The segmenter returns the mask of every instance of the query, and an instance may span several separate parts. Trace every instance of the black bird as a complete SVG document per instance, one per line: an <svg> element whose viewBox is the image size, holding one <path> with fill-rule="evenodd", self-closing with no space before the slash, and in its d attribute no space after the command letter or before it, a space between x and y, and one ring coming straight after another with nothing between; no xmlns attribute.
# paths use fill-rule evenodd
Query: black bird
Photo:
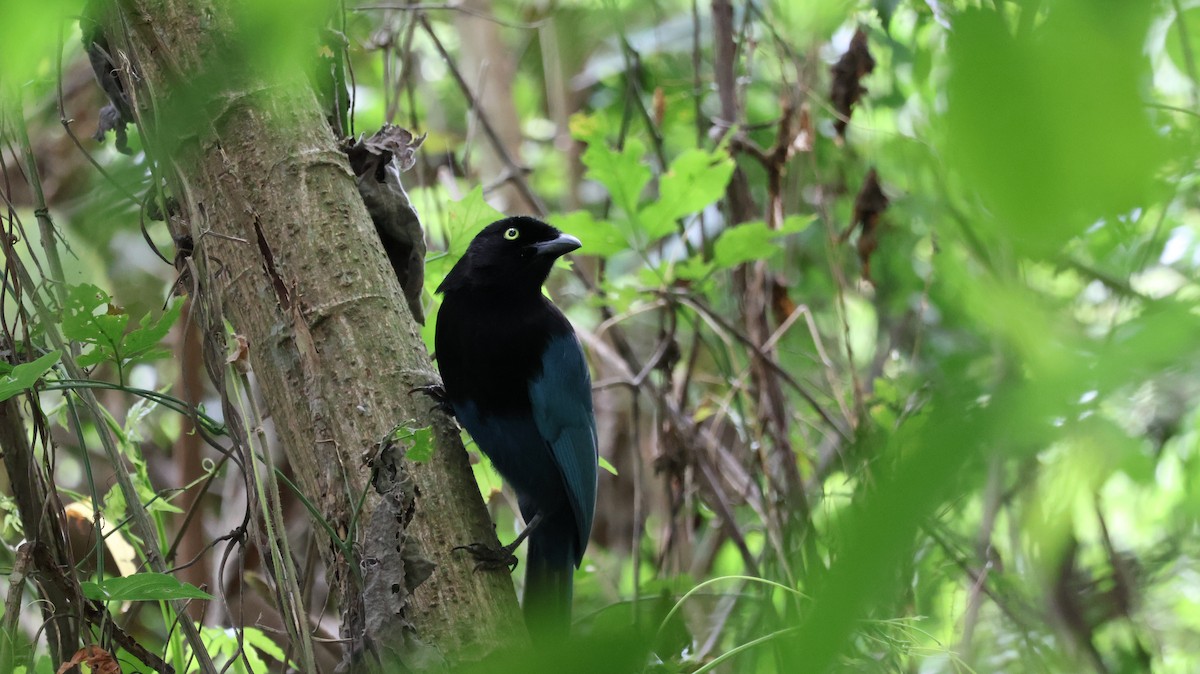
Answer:
<svg viewBox="0 0 1200 674"><path fill-rule="evenodd" d="M566 317L540 292L556 258L581 247L580 241L532 217L510 217L483 228L437 290L445 296L436 320L435 353L444 384L444 401L504 479L515 489L526 528L513 543L487 555L484 545L468 546L481 559L500 564L515 562L511 553L528 535L529 541L523 608L531 634L538 643L569 632L573 571L581 562L592 527L597 485L597 446L589 373L579 341Z"/></svg>

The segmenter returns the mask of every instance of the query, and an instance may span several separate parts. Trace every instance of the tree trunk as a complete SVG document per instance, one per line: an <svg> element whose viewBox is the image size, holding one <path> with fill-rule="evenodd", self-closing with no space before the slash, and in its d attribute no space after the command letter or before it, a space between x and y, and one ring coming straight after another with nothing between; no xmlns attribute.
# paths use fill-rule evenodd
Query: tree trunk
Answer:
<svg viewBox="0 0 1200 674"><path fill-rule="evenodd" d="M525 640L511 582L505 574L473 573L472 563L452 547L474 541L496 541L454 424L409 390L438 380L355 185L354 179L299 64L309 52L289 55L278 71L257 60L255 40L286 33L290 26L248 24L226 0L123 0L107 31L146 146L183 211L172 219L173 235L188 234L194 245L195 301L204 334L206 364L220 391L227 352L225 322L248 344L248 360L276 434L306 496L333 530L355 543L349 559L333 543L323 548L329 579L341 602L344 629L354 651L399 658L414 668L443 661L451 665L477 660L502 645ZM434 421L435 449L431 461L416 465L379 446L395 425L411 418L418 427ZM319 26L304 26L311 31L314 55ZM354 515L365 492L363 511Z"/></svg>

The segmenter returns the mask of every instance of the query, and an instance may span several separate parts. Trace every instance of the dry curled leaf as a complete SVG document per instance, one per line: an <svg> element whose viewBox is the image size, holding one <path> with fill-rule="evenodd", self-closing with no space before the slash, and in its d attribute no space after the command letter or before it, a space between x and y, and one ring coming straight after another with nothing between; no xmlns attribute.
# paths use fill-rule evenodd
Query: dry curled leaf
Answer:
<svg viewBox="0 0 1200 674"><path fill-rule="evenodd" d="M875 167L871 168L866 175L863 185L856 197L851 224L843 234L841 240L846 241L856 227L860 230L856 246L859 259L862 265L862 278L873 284L870 268L870 259L878 247L880 218L889 205L889 200L882 190Z"/></svg>
<svg viewBox="0 0 1200 674"><path fill-rule="evenodd" d="M381 242L403 291L413 318L419 323L424 324L424 312L421 300L424 286L424 260L426 245L420 220L404 189L400 174L414 167L417 151L426 136L415 137L410 131L387 123L380 130L368 138L361 138L357 141L348 140L342 145L356 178L356 186L380 237Z"/></svg>
<svg viewBox="0 0 1200 674"><path fill-rule="evenodd" d="M361 137L356 141L349 139L343 143L343 151L348 155L352 169L356 176L362 176L370 170L374 172L376 181L381 182L385 180L385 168L394 158L401 172L407 171L415 165L416 153L426 138L425 133L418 138L405 128L386 123L379 131L369 137Z"/></svg>
<svg viewBox="0 0 1200 674"><path fill-rule="evenodd" d="M248 355L248 341L246 337L240 334L236 334L232 337L236 346L226 359L226 363L233 365L241 372L245 373L249 370Z"/></svg>
<svg viewBox="0 0 1200 674"><path fill-rule="evenodd" d="M781 325L798 309L795 301L789 296L789 288L778 275L772 274L768 279L770 290L770 304L776 323Z"/></svg>
<svg viewBox="0 0 1200 674"><path fill-rule="evenodd" d="M812 151L815 136L813 128L812 117L810 107L807 101L801 105L799 112L799 130L792 143L792 149L797 152L808 152Z"/></svg>
<svg viewBox="0 0 1200 674"><path fill-rule="evenodd" d="M834 126L839 138L844 138L847 125L852 113L852 108L868 90L861 84L861 79L873 71L876 63L868 48L868 40L865 32L860 27L855 33L847 50L832 68L832 80L830 96L831 103L838 115L834 122Z"/></svg>
<svg viewBox="0 0 1200 674"><path fill-rule="evenodd" d="M64 674L71 669L85 663L92 670L93 674L121 674L121 667L112 654L97 645L89 645L78 650L71 659L63 663L57 670L57 674Z"/></svg>

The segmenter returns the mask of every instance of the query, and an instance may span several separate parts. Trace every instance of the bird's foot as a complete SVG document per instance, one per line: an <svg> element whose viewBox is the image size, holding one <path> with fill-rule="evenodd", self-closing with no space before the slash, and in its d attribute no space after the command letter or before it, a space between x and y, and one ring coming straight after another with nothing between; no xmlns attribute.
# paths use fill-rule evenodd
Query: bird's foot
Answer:
<svg viewBox="0 0 1200 674"><path fill-rule="evenodd" d="M481 570L493 571L507 568L511 574L518 564L518 560L513 553L517 545L512 544L505 546L493 546L482 543L474 543L467 545L454 547L453 551L464 550L474 557L477 563L474 568L475 573Z"/></svg>
<svg viewBox="0 0 1200 674"><path fill-rule="evenodd" d="M408 394L421 393L429 397L433 402L435 407L452 418L455 416L443 386L439 384L432 384L428 385L411 388Z"/></svg>

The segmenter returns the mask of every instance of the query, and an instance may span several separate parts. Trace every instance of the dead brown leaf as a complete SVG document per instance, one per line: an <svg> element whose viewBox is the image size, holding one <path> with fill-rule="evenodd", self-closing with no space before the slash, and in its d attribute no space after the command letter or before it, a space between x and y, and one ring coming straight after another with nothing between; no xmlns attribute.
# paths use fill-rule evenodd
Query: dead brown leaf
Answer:
<svg viewBox="0 0 1200 674"><path fill-rule="evenodd" d="M92 670L93 674L121 674L121 667L112 654L97 645L89 645L78 650L71 659L61 665L56 674L64 674L69 670L82 664L86 664Z"/></svg>
<svg viewBox="0 0 1200 674"><path fill-rule="evenodd" d="M855 33L847 50L832 68L832 80L830 96L831 103L838 115L834 122L835 130L840 138L845 138L845 131L852 113L852 108L868 90L861 83L861 79L873 71L876 62L869 50L867 34L860 28Z"/></svg>
<svg viewBox="0 0 1200 674"><path fill-rule="evenodd" d="M856 227L860 230L856 246L859 259L862 265L862 278L873 284L870 268L870 259L879 246L880 223L881 216L890 204L880 185L876 169L872 167L868 172L855 201L851 224L840 238L846 241Z"/></svg>

